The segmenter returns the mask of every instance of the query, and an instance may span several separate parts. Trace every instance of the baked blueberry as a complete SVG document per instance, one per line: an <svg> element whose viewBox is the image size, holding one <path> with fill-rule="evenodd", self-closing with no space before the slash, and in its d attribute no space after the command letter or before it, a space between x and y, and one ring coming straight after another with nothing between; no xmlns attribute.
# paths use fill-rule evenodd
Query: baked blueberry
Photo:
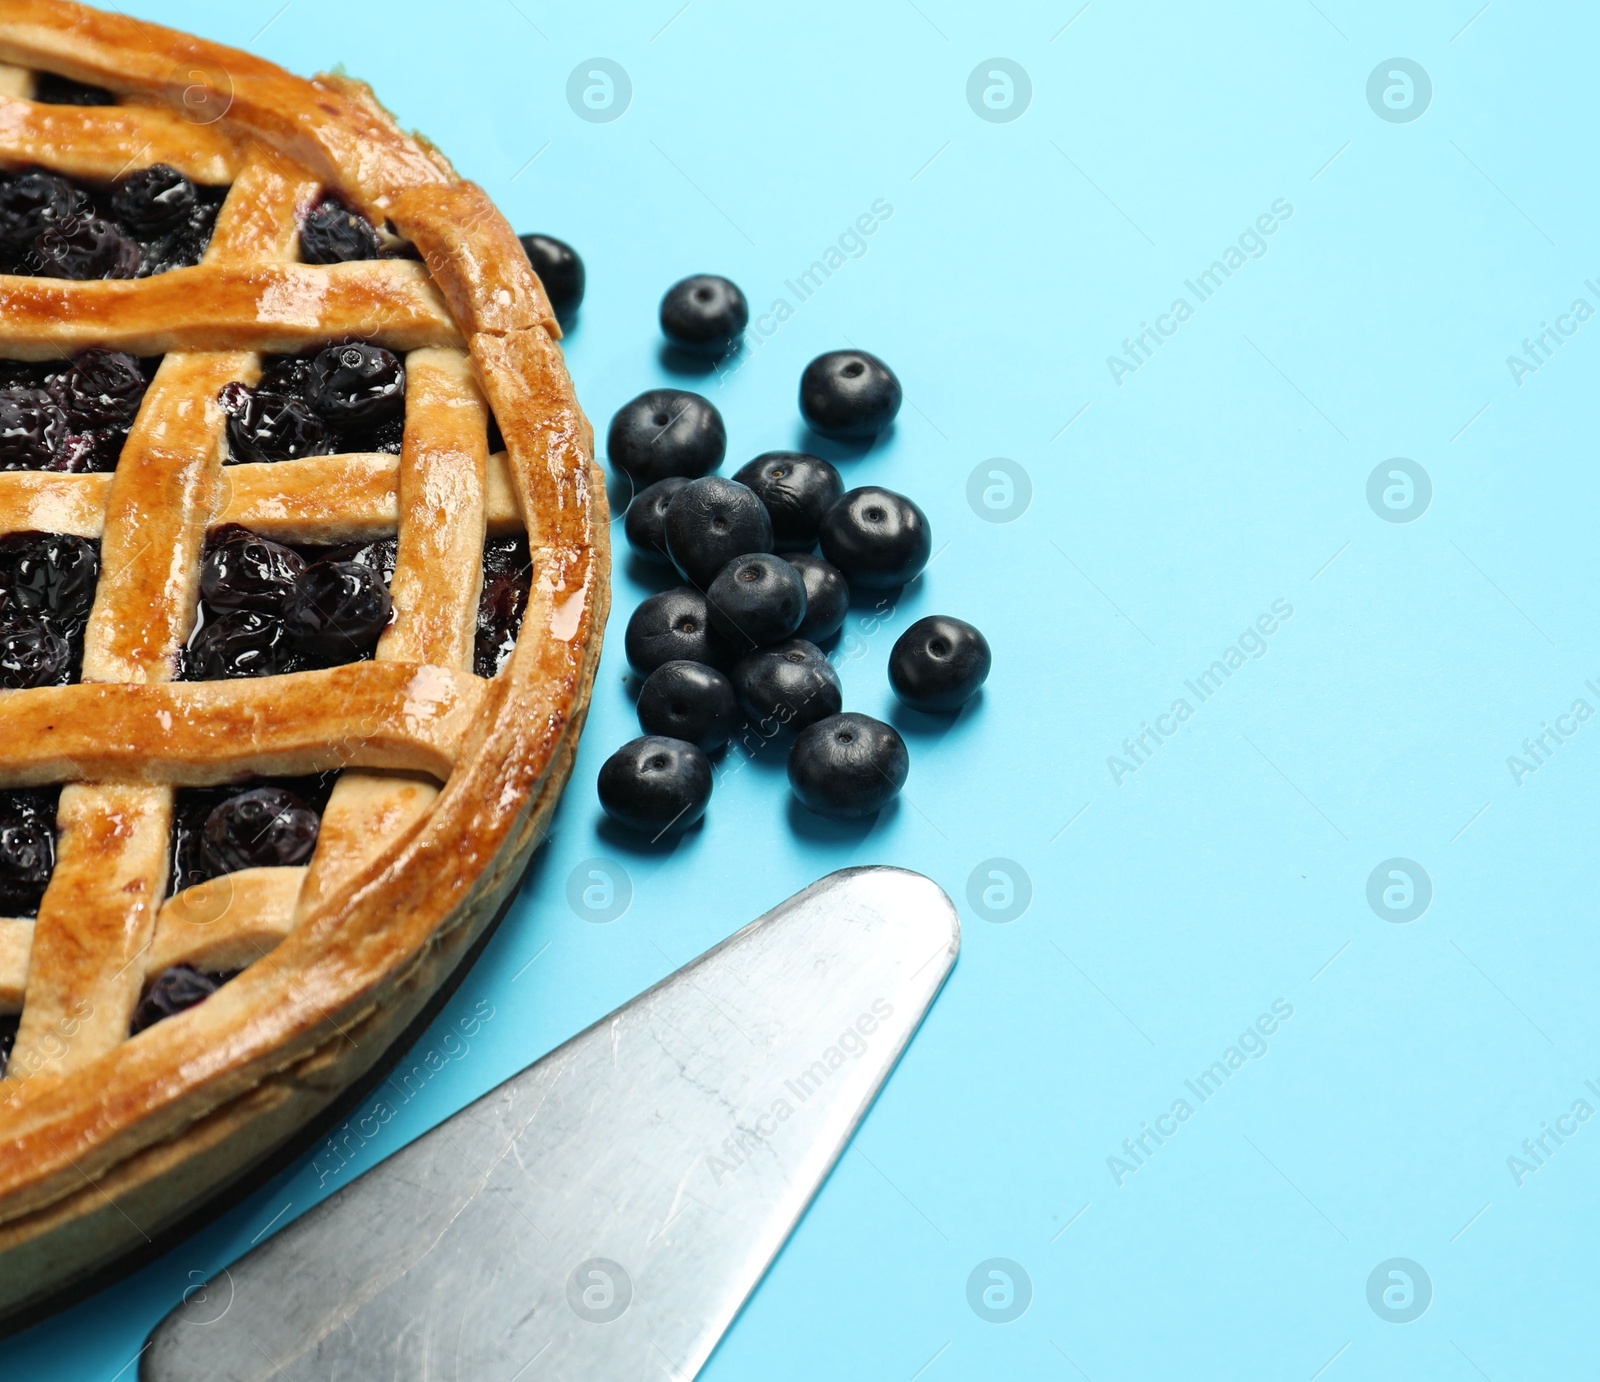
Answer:
<svg viewBox="0 0 1600 1382"><path fill-rule="evenodd" d="M397 355L385 348L360 341L327 347L313 358L309 374L308 399L317 412L337 427L348 429L365 429L404 414L405 370Z"/></svg>
<svg viewBox="0 0 1600 1382"><path fill-rule="evenodd" d="M693 744L673 737L641 736L622 746L603 764L598 777L598 796L606 813L624 825L657 838L669 831L680 831L697 821L703 814L712 790L712 768L704 752Z"/></svg>
<svg viewBox="0 0 1600 1382"><path fill-rule="evenodd" d="M799 626L806 611L805 588L800 574L779 557L763 552L745 554L729 561L706 589L709 614L713 627L740 653L790 637Z"/></svg>
<svg viewBox="0 0 1600 1382"><path fill-rule="evenodd" d="M580 306L585 292L586 280L585 268L579 255L570 245L554 237L538 233L531 233L518 237L522 247L544 288L547 297L558 318L565 323Z"/></svg>
<svg viewBox="0 0 1600 1382"><path fill-rule="evenodd" d="M646 734L684 740L710 753L726 745L738 723L739 707L730 681L718 670L700 663L678 660L663 664L647 677L636 701L639 721Z"/></svg>
<svg viewBox="0 0 1600 1382"><path fill-rule="evenodd" d="M641 394L620 408L611 421L606 444L611 462L642 486L671 476L700 477L719 466L726 451L726 433L720 413L706 398L692 392L670 389L654 389Z"/></svg>
<svg viewBox="0 0 1600 1382"><path fill-rule="evenodd" d="M195 1006L213 994L220 986L219 977L203 974L186 965L179 965L164 970L157 976L135 1009L130 1026L130 1035L135 1035L163 1020Z"/></svg>
<svg viewBox="0 0 1600 1382"><path fill-rule="evenodd" d="M362 453L398 455L402 454L405 430L403 417L396 416L367 431L347 432L342 436L342 449L352 452Z"/></svg>
<svg viewBox="0 0 1600 1382"><path fill-rule="evenodd" d="M68 431L66 419L60 407L44 388L15 386L0 389L0 469L10 470L54 468Z"/></svg>
<svg viewBox="0 0 1600 1382"><path fill-rule="evenodd" d="M201 561L200 594L210 607L217 610L250 609L281 616L287 612L297 582L306 569L306 560L294 550L261 537L241 525L227 524L211 533Z"/></svg>
<svg viewBox="0 0 1600 1382"><path fill-rule="evenodd" d="M72 678L73 651L67 639L42 619L0 620L0 687L15 689L67 684Z"/></svg>
<svg viewBox="0 0 1600 1382"><path fill-rule="evenodd" d="M810 642L798 638L743 656L733 666L731 679L741 706L763 735L771 735L783 728L793 732L839 712L843 700L839 676L820 649Z"/></svg>
<svg viewBox="0 0 1600 1382"><path fill-rule="evenodd" d="M784 553L779 556L798 572L805 588L806 606L805 617L793 633L796 637L819 644L837 633L848 613L850 593L848 584L841 572L829 562L809 553Z"/></svg>
<svg viewBox="0 0 1600 1382"><path fill-rule="evenodd" d="M665 663L677 660L698 662L717 667L726 666L730 658L726 645L711 627L706 599L700 591L687 587L679 587L648 597L638 605L629 619L624 636L626 659L637 674L647 676Z"/></svg>
<svg viewBox="0 0 1600 1382"><path fill-rule="evenodd" d="M71 215L46 227L35 240L33 254L35 270L40 276L79 281L106 279L131 279L137 275L143 257L138 243L111 221L88 215Z"/></svg>
<svg viewBox="0 0 1600 1382"><path fill-rule="evenodd" d="M20 1015L15 1014L0 1015L0 1079L5 1076L14 1047L20 1024Z"/></svg>
<svg viewBox="0 0 1600 1382"><path fill-rule="evenodd" d="M479 676L494 676L509 658L514 649L531 590L531 561L526 535L490 538L485 543L482 587L477 622L474 669Z"/></svg>
<svg viewBox="0 0 1600 1382"><path fill-rule="evenodd" d="M665 518L672 499L689 481L685 478L675 476L658 481L635 494L627 509L624 520L624 529L630 546L642 556L662 561L670 561L665 544Z"/></svg>
<svg viewBox="0 0 1600 1382"><path fill-rule="evenodd" d="M847 492L830 508L823 521L820 538L823 555L843 573L853 588L886 589L901 587L921 573L931 554L931 531L923 511L907 497L879 487L862 487Z"/></svg>
<svg viewBox="0 0 1600 1382"><path fill-rule="evenodd" d="M135 419L147 388L147 381L137 358L127 353L93 349L78 356L67 370L52 383L49 391L61 407L70 428L76 431L96 429L127 429Z"/></svg>
<svg viewBox="0 0 1600 1382"><path fill-rule="evenodd" d="M328 548L301 548L308 560L326 560L356 563L373 571L386 587L392 584L398 552L397 539L392 537L361 543L357 543ZM526 562L526 549L524 540L522 561Z"/></svg>
<svg viewBox="0 0 1600 1382"><path fill-rule="evenodd" d="M253 390L240 383L229 383L221 392L218 398L227 417L227 434L230 446L230 460L257 463L296 459L307 456L332 454L338 449L335 435L330 425L299 397Z"/></svg>
<svg viewBox="0 0 1600 1382"><path fill-rule="evenodd" d="M326 195L307 215L300 229L300 251L303 262L326 265L344 262L377 259L380 252L380 240L376 230L368 220L332 195Z"/></svg>
<svg viewBox="0 0 1600 1382"><path fill-rule="evenodd" d="M758 456L737 471L733 478L751 488L760 497L771 518L776 544L808 549L816 544L823 516L844 491L839 472L829 461L804 453L775 450Z"/></svg>
<svg viewBox="0 0 1600 1382"><path fill-rule="evenodd" d="M227 798L210 810L202 830L201 854L212 877L252 867L293 866L307 862L314 848L319 830L319 815L295 794L281 787L260 786Z"/></svg>
<svg viewBox="0 0 1600 1382"><path fill-rule="evenodd" d="M184 654L184 675L186 680L221 680L275 675L298 670L302 665L284 620L255 610L232 610L207 623L194 635Z"/></svg>
<svg viewBox="0 0 1600 1382"><path fill-rule="evenodd" d="M115 104L116 94L107 89L83 83L52 73L41 72L35 74L33 100L40 103L82 106L103 106Z"/></svg>
<svg viewBox="0 0 1600 1382"><path fill-rule="evenodd" d="M767 511L753 491L739 483L716 475L693 480L675 494L668 508L665 524L666 551L674 564L685 577L702 590L708 587L719 571L735 557L754 552L770 552L773 544L772 526Z"/></svg>
<svg viewBox="0 0 1600 1382"><path fill-rule="evenodd" d="M310 402L312 367L312 357L304 355L285 355L267 358L258 382L255 387L258 392L297 398L306 402Z"/></svg>
<svg viewBox="0 0 1600 1382"><path fill-rule="evenodd" d="M788 755L788 775L795 794L806 808L830 818L848 819L874 815L901 791L909 772L909 756L903 739L889 724L859 713L842 713L813 724L799 733Z"/></svg>
<svg viewBox="0 0 1600 1382"><path fill-rule="evenodd" d="M112 198L112 212L121 224L140 239L149 239L165 235L188 223L199 202L198 190L193 182L177 169L165 164L157 164L130 174L117 187Z"/></svg>
<svg viewBox="0 0 1600 1382"><path fill-rule="evenodd" d="M967 622L947 616L930 616L917 620L896 640L889 657L889 680L899 699L913 708L928 712L950 712L958 710L979 690L991 670L992 657L989 645L980 630Z"/></svg>
<svg viewBox="0 0 1600 1382"><path fill-rule="evenodd" d="M56 790L23 789L0 792L0 913L10 918L35 915L54 866Z"/></svg>
<svg viewBox="0 0 1600 1382"><path fill-rule="evenodd" d="M0 174L0 246L17 255L29 250L42 232L49 227L74 215L80 205L78 192L65 178L39 170L31 170L10 178Z"/></svg>
<svg viewBox="0 0 1600 1382"><path fill-rule="evenodd" d="M893 421L901 406L902 392L898 379L882 360L868 352L851 349L826 353L814 359L803 372L800 387L800 410L807 424L822 436L838 440L864 439L876 436Z"/></svg>
<svg viewBox="0 0 1600 1382"><path fill-rule="evenodd" d="M324 560L309 565L295 585L285 619L296 646L311 660L327 664L340 664L361 659L373 651L390 618L392 607L389 591L377 572L359 562Z"/></svg>
<svg viewBox="0 0 1600 1382"><path fill-rule="evenodd" d="M715 358L725 355L735 344L749 321L749 306L742 291L728 279L714 275L695 275L681 280L668 289L660 302L659 315L661 330L671 344L689 353Z"/></svg>
<svg viewBox="0 0 1600 1382"><path fill-rule="evenodd" d="M97 545L85 539L70 535L20 531L0 537L0 612L8 621L41 617L63 632L82 625L88 619L99 573L99 555Z"/></svg>

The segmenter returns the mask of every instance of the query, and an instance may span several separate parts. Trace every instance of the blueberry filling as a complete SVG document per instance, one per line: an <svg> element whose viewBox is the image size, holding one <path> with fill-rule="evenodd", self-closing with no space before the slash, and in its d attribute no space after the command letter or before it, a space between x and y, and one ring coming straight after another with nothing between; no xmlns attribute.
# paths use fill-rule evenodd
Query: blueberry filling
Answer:
<svg viewBox="0 0 1600 1382"><path fill-rule="evenodd" d="M33 99L39 103L84 106L102 106L114 104L116 100L115 94L107 89L83 83L52 73L41 72L36 75Z"/></svg>
<svg viewBox="0 0 1600 1382"><path fill-rule="evenodd" d="M526 536L489 538L484 547L483 582L479 606L474 657L474 670L479 676L492 677L504 666L514 648L531 590L531 560Z"/></svg>
<svg viewBox="0 0 1600 1382"><path fill-rule="evenodd" d="M181 172L165 164L136 171L112 185L90 186L38 168L0 177L0 272L77 280L144 277L198 263L208 245L226 189L197 186Z"/></svg>
<svg viewBox="0 0 1600 1382"><path fill-rule="evenodd" d="M212 532L202 555L198 619L182 658L181 679L199 681L267 676L370 659L393 611L389 593L398 545L391 539L339 547L292 547L266 539L241 526L229 524Z"/></svg>
<svg viewBox="0 0 1600 1382"><path fill-rule="evenodd" d="M229 463L260 463L339 453L400 454L404 430L405 368L399 357L388 349L357 340L333 344L306 355L270 357L255 387L230 382L218 396L228 420Z"/></svg>
<svg viewBox="0 0 1600 1382"><path fill-rule="evenodd" d="M4 1078L18 1032L20 1019L18 1014L0 1014L0 1078Z"/></svg>
<svg viewBox="0 0 1600 1382"><path fill-rule="evenodd" d="M305 262L322 265L379 258L381 245L377 231L366 218L329 193L310 210L302 224L300 238L301 256Z"/></svg>
<svg viewBox="0 0 1600 1382"><path fill-rule="evenodd" d="M70 535L24 532L0 536L0 687L12 689L65 684L78 680L81 670L84 631L92 605L100 567L98 544Z"/></svg>
<svg viewBox="0 0 1600 1382"><path fill-rule="evenodd" d="M262 780L228 786L179 789L175 802L170 875L172 894L243 868L292 866L308 862L315 844L320 820L337 774L331 772L298 778Z"/></svg>
<svg viewBox="0 0 1600 1382"><path fill-rule="evenodd" d="M0 916L27 917L36 915L55 863L55 826L59 788L0 790Z"/></svg>
<svg viewBox="0 0 1600 1382"><path fill-rule="evenodd" d="M203 973L184 964L163 970L150 985L134 1012L130 1027L130 1037L165 1019L196 1006L239 972Z"/></svg>
<svg viewBox="0 0 1600 1382"><path fill-rule="evenodd" d="M159 360L143 361L127 353L92 349L73 359L48 362L0 361L0 470L50 470L69 473L113 471Z"/></svg>

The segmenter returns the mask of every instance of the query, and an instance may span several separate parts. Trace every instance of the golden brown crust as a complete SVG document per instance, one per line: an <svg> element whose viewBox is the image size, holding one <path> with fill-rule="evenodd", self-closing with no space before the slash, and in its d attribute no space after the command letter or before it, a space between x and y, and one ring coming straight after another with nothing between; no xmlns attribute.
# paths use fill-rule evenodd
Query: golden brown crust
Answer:
<svg viewBox="0 0 1600 1382"><path fill-rule="evenodd" d="M100 697L98 732L79 726L79 756L107 774L154 773L162 782L64 788L59 899L48 896L35 927L18 1054L0 1090L0 1316L112 1260L254 1165L378 1058L485 927L544 828L570 766L593 678L608 604L609 551L604 491L592 462L592 433L570 389L545 295L503 218L428 145L401 133L366 89L343 79L301 80L247 54L59 0L8 0L0 15L0 60L105 85L149 107L117 116L171 131L173 114L204 124L189 153L243 159L205 265L125 285L0 278L0 337L6 354L44 358L98 343L169 355L117 476L0 477L0 527L56 516L55 530L103 532L118 601L95 612L86 678L117 684L63 689L73 698ZM200 528L247 514L290 535L299 516L332 532L342 511L358 531L426 523L426 483L458 464L464 448L478 472L475 531L506 525L513 506L528 529L535 579L516 650L491 682L462 673L465 604L412 620L398 644L425 645L440 711L375 705L418 668L394 659L345 669L348 699L369 698L380 721L345 761L425 766L444 781L350 773L359 812L386 800L383 848L347 855L336 885L313 891L305 878L236 876L226 926L193 889L161 904L173 772L221 771L220 741L231 732L243 746L232 761L300 763L327 749L327 704L297 719L286 688L282 715L225 699L234 684L162 686L186 629ZM454 375L458 411L480 390L501 422L508 455L498 467L462 426L437 451L221 469L214 383L253 376L259 351L296 349L350 332L424 353L421 374ZM426 259L328 267L266 262L293 254L292 226L319 182L413 241ZM126 1041L126 1018L150 956L245 957L265 952L207 1001ZM131 765L157 707L178 713L175 749ZM434 559L459 574L465 527L426 551L410 577L419 590ZM127 543L136 522L188 556L169 563ZM164 416L165 384L181 382L194 408ZM0 922L0 985L22 929ZM0 718L39 716L39 698L0 702ZM347 487L317 508L318 476ZM37 109L18 128L53 138ZM159 617L140 625L132 610L145 597ZM274 499L269 470L281 470L285 489ZM378 470L399 487L380 500Z"/></svg>

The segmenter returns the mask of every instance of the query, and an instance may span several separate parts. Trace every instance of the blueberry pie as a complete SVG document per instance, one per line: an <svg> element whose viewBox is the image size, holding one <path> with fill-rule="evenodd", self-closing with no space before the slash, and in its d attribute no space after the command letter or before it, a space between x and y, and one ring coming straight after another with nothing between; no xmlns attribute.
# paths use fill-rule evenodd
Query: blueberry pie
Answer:
<svg viewBox="0 0 1600 1382"><path fill-rule="evenodd" d="M342 77L297 78L253 56L59 0L4 0L0 23L0 1323L13 1322L186 1219L286 1143L375 1065L470 951L516 883L566 780L589 698L608 601L607 513L586 423L561 360L556 315L518 240L487 198L422 138L403 134L365 86Z"/></svg>

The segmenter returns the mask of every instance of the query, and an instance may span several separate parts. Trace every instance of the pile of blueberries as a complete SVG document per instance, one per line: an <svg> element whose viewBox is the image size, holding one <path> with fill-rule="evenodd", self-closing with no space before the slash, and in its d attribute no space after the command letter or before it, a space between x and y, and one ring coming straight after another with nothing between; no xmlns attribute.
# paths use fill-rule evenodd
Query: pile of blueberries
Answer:
<svg viewBox="0 0 1600 1382"><path fill-rule="evenodd" d="M822 647L839 633L854 590L895 590L920 575L933 549L927 517L908 497L873 485L846 490L837 467L817 456L792 451L763 452L728 478L715 474L728 444L721 414L704 396L675 389L653 389L628 402L614 415L607 438L610 462L637 486L623 523L630 546L644 561L673 568L687 583L645 598L628 620L624 644L629 665L643 680L636 707L644 734L615 752L599 770L600 803L613 819L657 839L699 820L712 793L712 760L742 728L747 749L792 733L787 772L796 797L810 810L833 818L871 817L899 793L910 769L906 744L894 727L867 715L843 711L841 679ZM799 411L814 433L836 441L869 441L891 424L903 400L900 382L882 359L855 349L826 352L807 365L799 385ZM971 699L988 675L992 655L980 631L961 620L938 616L917 621L896 643L890 657L890 681L903 702L922 711L953 712ZM675 349L715 359L735 348L749 318L744 294L726 278L699 274L673 285L659 306L662 331Z"/></svg>

